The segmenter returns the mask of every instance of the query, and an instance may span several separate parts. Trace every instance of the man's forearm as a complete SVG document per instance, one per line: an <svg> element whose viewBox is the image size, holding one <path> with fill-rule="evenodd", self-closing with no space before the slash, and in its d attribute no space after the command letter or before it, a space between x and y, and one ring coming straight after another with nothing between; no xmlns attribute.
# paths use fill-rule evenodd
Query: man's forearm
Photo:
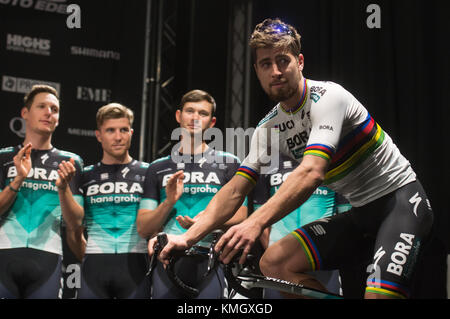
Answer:
<svg viewBox="0 0 450 319"><path fill-rule="evenodd" d="M189 245L193 245L213 230L221 227L226 222L233 217L235 213L242 205L247 195L253 186L241 176L234 176L232 180L223 187L213 198L208 205L201 217L184 235Z"/></svg>
<svg viewBox="0 0 450 319"><path fill-rule="evenodd" d="M79 229L82 225L83 220L84 216L84 210L82 206L76 201L69 187L59 188L58 190L61 208L63 218L66 224L67 228L74 230Z"/></svg>
<svg viewBox="0 0 450 319"><path fill-rule="evenodd" d="M275 194L267 202L251 215L249 219L260 226L263 229L272 225L303 204L311 195L317 187L321 184L323 180L320 174L313 172L308 169L299 169L293 171Z"/></svg>
<svg viewBox="0 0 450 319"><path fill-rule="evenodd" d="M137 220L137 230L139 234L142 238L149 238L155 235L159 231L166 220L168 216L174 205L167 200L160 203L156 209L152 210L143 209L139 210Z"/></svg>
<svg viewBox="0 0 450 319"><path fill-rule="evenodd" d="M17 196L17 192L20 188L24 180L17 177L14 180L0 192L0 216L6 212L13 204Z"/></svg>

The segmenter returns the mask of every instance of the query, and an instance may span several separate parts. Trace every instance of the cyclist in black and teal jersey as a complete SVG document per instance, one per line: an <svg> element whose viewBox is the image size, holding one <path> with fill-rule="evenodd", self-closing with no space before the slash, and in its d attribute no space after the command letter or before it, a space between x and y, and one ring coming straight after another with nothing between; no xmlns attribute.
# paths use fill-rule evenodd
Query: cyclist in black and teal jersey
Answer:
<svg viewBox="0 0 450 319"><path fill-rule="evenodd" d="M132 135L133 112L128 108L116 103L111 103L100 108L97 113L97 126L96 135L103 148L103 156L101 162L84 168L80 189L84 199L84 206L67 204L67 211L63 209L64 217L68 225L79 230L85 229L88 240L84 240L83 231L77 231L78 237L68 244L77 247L74 251L81 251L85 254L81 267L81 285L78 298L84 299L89 298L145 299L150 297L150 290L149 281L146 273L148 269L147 254L147 243L145 239L140 237L136 228L136 217L143 190L143 184L148 164L134 159L129 155ZM69 178L73 171L67 170ZM70 202L70 195L66 200Z"/></svg>
<svg viewBox="0 0 450 319"><path fill-rule="evenodd" d="M180 234L185 232L187 228L194 224L213 196L232 178L240 164L239 158L229 153L218 151L208 147L204 140L196 142L196 136L202 136L206 129L213 127L216 121L214 114L216 104L212 96L206 92L199 90L194 90L185 94L181 100L180 107L176 112L176 117L181 129L187 135L182 135L180 148L175 149L170 156L156 160L151 164L146 176L143 198L140 205L138 220L138 229L142 236L151 237L162 230L169 234ZM204 279L202 277L206 270L206 260L199 260L191 258L184 258L178 262L179 270L178 276L200 290L199 299L213 299L224 298L226 285L221 267ZM159 263L152 275L152 298L183 298L182 294L172 285L161 265ZM230 226L243 220L247 215L246 203L243 204L232 218L225 223L224 227ZM198 245L207 247L211 239L206 236Z"/></svg>
<svg viewBox="0 0 450 319"><path fill-rule="evenodd" d="M64 160L70 162L81 172L83 165L81 158L76 154L56 149L51 143L52 135L58 125L60 105L57 91L53 88L45 85L35 85L25 97L21 115L26 123L26 134L23 144L15 147L3 148L0 152L0 298L58 298L61 292L62 262L63 254L61 232L62 221L59 197L59 187L62 183L58 173L59 167ZM73 191L75 201L82 201L76 186L81 175L77 172L67 188Z"/></svg>
<svg viewBox="0 0 450 319"><path fill-rule="evenodd" d="M266 248L287 235L297 228L319 219L326 218L350 210L351 206L344 198L332 190L325 186L319 186L305 203L291 212L282 219L264 230L260 238L264 248ZM253 204L255 211L266 203L278 190L290 174L300 164L287 156L280 153L279 165L266 174L261 176L257 183L253 192ZM338 270L332 271L318 271L311 274L325 287L327 291L337 294L341 293L341 287ZM266 289L264 298L278 298L282 297L279 292Z"/></svg>

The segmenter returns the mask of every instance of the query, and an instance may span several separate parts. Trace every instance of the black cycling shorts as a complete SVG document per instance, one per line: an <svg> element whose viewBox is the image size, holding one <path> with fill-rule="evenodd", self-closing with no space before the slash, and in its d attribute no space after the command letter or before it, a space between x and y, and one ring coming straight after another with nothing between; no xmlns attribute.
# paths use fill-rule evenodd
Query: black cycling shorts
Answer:
<svg viewBox="0 0 450 319"><path fill-rule="evenodd" d="M54 299L58 298L61 290L62 264L62 258L60 255L40 250L29 248L14 248L10 249L0 249L0 298L13 299Z"/></svg>
<svg viewBox="0 0 450 319"><path fill-rule="evenodd" d="M121 254L86 254L83 260L81 271L81 283L78 298L81 299L150 299L150 284L148 276L146 276L148 269L148 261L147 254L141 253L125 253Z"/></svg>
<svg viewBox="0 0 450 319"><path fill-rule="evenodd" d="M347 268L372 259L372 263L368 268L369 275L366 284L366 292L388 295L392 297L405 298L409 297L415 266L422 250L431 232L433 221L433 213L429 202L420 182L416 181L408 184L381 198L362 207L353 208L348 212L331 217L318 220L295 230L291 233L300 243L310 263L310 270L320 270Z"/></svg>

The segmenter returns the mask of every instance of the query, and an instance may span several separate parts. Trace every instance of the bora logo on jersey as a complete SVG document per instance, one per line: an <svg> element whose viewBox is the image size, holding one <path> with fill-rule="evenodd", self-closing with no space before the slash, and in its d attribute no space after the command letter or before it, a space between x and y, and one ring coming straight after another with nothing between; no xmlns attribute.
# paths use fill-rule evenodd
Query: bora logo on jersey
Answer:
<svg viewBox="0 0 450 319"><path fill-rule="evenodd" d="M107 183L90 185L87 189L86 196L91 196L107 194L132 194L136 193L143 194L143 189L140 183L133 183L130 185L125 182L105 182Z"/></svg>

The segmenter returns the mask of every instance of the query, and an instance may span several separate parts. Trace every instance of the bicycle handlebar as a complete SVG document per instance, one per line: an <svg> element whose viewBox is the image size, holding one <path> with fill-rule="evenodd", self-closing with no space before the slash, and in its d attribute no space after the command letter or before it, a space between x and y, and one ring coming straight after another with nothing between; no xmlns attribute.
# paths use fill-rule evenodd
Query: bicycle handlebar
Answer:
<svg viewBox="0 0 450 319"><path fill-rule="evenodd" d="M262 289L267 288L274 289L288 293L306 296L321 299L342 299L342 296L323 292L297 284L278 279L263 276L255 264L257 258L252 254L248 254L245 265L240 265L238 262L241 254L236 254L229 264L224 264L224 273L228 283L235 291L244 296L252 299L261 298ZM220 237L224 233L221 231L213 231L213 240L209 248L195 246L183 251L172 251L168 266L166 268L166 273L173 284L183 293L189 298L196 298L199 294L199 290L184 283L177 275L175 271L175 264L181 257L188 256L204 256L208 258L208 266L207 271L204 275L204 279L207 276L217 267L219 254L215 252L214 247ZM155 247L155 252L152 259L157 256L167 243L167 235L164 233L159 233ZM152 267L149 272L151 273Z"/></svg>

